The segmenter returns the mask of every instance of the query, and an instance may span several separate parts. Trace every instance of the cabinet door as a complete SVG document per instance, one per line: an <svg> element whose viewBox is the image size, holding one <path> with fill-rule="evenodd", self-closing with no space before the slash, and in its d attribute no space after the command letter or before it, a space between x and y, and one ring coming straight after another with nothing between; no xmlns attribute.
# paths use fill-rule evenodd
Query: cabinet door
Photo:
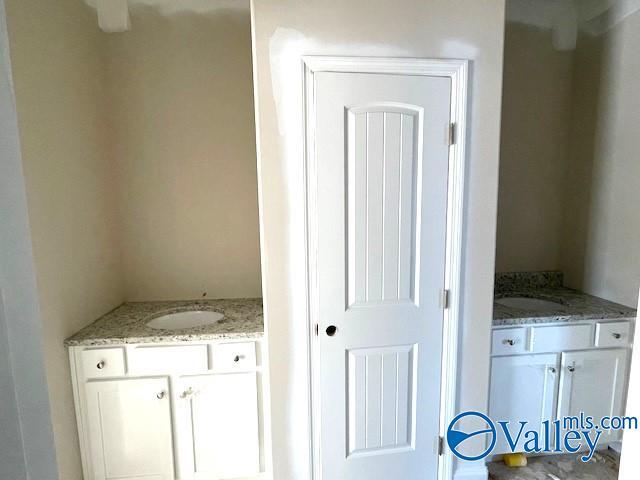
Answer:
<svg viewBox="0 0 640 480"><path fill-rule="evenodd" d="M503 421L509 421L513 438L517 435L520 421L528 421L528 429L541 428L544 420L554 420L555 401L557 389L557 383L558 355L553 354L547 355L532 355L497 357L492 358L490 393L490 416L494 422ZM510 453L511 450L503 434L499 434L495 449L494 454ZM524 451L524 438L517 445L517 451Z"/></svg>
<svg viewBox="0 0 640 480"><path fill-rule="evenodd" d="M189 423L190 436L186 437L192 443L186 451L191 451L193 478L197 480L231 479L248 477L258 474L260 470L260 459L257 386L257 377L255 372L208 375L183 378L182 384L184 388L181 401L186 403L182 407L184 421Z"/></svg>
<svg viewBox="0 0 640 480"><path fill-rule="evenodd" d="M87 404L87 417L89 425L90 454L94 480L118 479L153 480L170 480L174 478L171 415L167 378L132 379L90 382L86 384Z"/></svg>
<svg viewBox="0 0 640 480"><path fill-rule="evenodd" d="M580 412L592 416L597 423L604 416L617 416L623 414L623 400L627 375L628 351L623 348L613 350L596 350L581 352L562 353L562 370L559 400L559 417L580 416ZM620 437L620 431L604 431L599 444L615 441Z"/></svg>

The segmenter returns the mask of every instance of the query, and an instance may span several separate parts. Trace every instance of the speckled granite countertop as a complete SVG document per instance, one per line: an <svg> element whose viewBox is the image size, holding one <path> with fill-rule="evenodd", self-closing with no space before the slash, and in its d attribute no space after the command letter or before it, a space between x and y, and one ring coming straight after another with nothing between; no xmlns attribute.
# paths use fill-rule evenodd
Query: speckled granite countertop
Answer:
<svg viewBox="0 0 640 480"><path fill-rule="evenodd" d="M190 301L128 302L108 313L64 341L65 346L83 346L117 344L172 342L242 338L259 338L264 335L262 299L229 299ZM151 320L159 316L184 310L210 310L222 313L225 317L216 324L176 330L152 329L145 324Z"/></svg>
<svg viewBox="0 0 640 480"><path fill-rule="evenodd" d="M571 289L562 286L563 278L561 272L520 272L518 273L496 274L495 298L514 297L532 298L550 301L560 304L557 308L541 311L533 311L500 305L494 302L493 321L493 326L503 326L563 322L572 322L599 319L636 318L636 310L625 306Z"/></svg>

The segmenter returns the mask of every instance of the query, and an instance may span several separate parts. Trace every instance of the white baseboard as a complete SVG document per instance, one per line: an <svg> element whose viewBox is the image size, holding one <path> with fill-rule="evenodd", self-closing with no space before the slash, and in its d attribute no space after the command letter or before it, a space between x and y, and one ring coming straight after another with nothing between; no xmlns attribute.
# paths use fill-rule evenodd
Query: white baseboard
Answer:
<svg viewBox="0 0 640 480"><path fill-rule="evenodd" d="M453 480L488 480L488 470L485 464L481 463L460 463L455 470Z"/></svg>

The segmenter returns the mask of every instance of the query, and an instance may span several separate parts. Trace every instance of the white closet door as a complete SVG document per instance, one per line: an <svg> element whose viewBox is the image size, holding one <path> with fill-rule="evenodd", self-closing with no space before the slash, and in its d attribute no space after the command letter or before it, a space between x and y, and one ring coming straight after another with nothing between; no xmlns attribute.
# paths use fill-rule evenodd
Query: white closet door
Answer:
<svg viewBox="0 0 640 480"><path fill-rule="evenodd" d="M322 478L327 480L414 479L435 479L437 474L443 310L439 300L444 286L449 149L447 133L450 121L451 82L449 78L406 75L319 72L315 74L315 104L311 108L315 115L315 139L317 206L317 268L320 344L319 375L320 379L321 457Z"/></svg>

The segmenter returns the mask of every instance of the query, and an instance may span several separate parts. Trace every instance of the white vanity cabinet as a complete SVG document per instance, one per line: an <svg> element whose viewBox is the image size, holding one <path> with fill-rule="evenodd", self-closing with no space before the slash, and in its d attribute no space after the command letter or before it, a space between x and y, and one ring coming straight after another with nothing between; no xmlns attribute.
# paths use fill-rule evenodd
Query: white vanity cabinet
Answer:
<svg viewBox="0 0 640 480"><path fill-rule="evenodd" d="M161 480L169 480L173 478L173 440L171 424L171 411L167 379L161 378L155 379L139 378L137 379L112 380L88 382L85 387L87 429L90 437L88 457L93 469L93 478L98 479L129 478L145 478Z"/></svg>
<svg viewBox="0 0 640 480"><path fill-rule="evenodd" d="M587 413L597 419L607 416L623 415L625 389L628 380L627 369L629 361L629 351L625 349L614 349L574 352L562 354L562 374L560 380L558 414L560 418L568 416L579 416L581 411ZM604 443L619 440L621 431L608 430L603 432L600 442Z"/></svg>
<svg viewBox="0 0 640 480"><path fill-rule="evenodd" d="M559 358L555 353L544 355L525 355L494 357L492 361L490 393L490 416L497 421L512 420L512 428L517 428L519 421L527 421L529 425L541 426L544 420L551 418L555 415ZM500 454L511 452L504 437L499 435L493 454ZM523 449L524 438L518 445L519 450Z"/></svg>
<svg viewBox="0 0 640 480"><path fill-rule="evenodd" d="M633 326L632 318L614 321L590 321L565 324L540 324L510 327L494 327L492 334L492 350L489 415L495 421L509 421L513 429L517 429L519 421L528 421L530 426L539 425L545 420L553 421L568 416L579 416L581 411L599 421L602 416L618 416L624 414L624 408ZM620 439L620 431L604 431L599 443L602 446ZM492 453L501 454L511 452L505 441L499 441ZM523 445L519 443L517 451L523 451Z"/></svg>
<svg viewBox="0 0 640 480"><path fill-rule="evenodd" d="M185 453L192 461L189 467L195 480L225 479L229 478L248 477L259 471L259 444L257 390L256 372L247 372L189 377L180 379L181 389L178 412L180 421L187 430L185 437L190 440L184 447Z"/></svg>
<svg viewBox="0 0 640 480"><path fill-rule="evenodd" d="M173 344L144 344L74 347L69 348L79 434L85 480L209 480L262 478L264 467L264 435L263 422L261 340L244 341L216 341Z"/></svg>

